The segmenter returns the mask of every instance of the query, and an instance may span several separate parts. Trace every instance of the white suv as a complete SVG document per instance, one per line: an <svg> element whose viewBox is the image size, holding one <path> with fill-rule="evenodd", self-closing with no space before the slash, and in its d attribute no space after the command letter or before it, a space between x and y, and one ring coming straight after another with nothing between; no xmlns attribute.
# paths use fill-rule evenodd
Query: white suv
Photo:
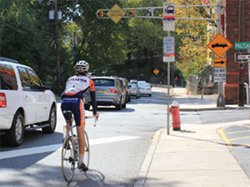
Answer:
<svg viewBox="0 0 250 187"><path fill-rule="evenodd" d="M23 141L25 128L32 129L42 128L42 131L46 133L54 133L56 126L56 101L55 96L51 90L46 86L42 82L37 75L30 67L20 64L16 61L11 59L0 57L0 131L1 137L7 145L12 146L16 146L20 145Z"/></svg>

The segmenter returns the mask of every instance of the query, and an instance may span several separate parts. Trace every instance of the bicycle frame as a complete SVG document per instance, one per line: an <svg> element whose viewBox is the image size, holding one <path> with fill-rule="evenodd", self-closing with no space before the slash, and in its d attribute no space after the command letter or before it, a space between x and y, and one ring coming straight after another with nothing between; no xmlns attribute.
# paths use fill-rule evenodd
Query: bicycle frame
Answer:
<svg viewBox="0 0 250 187"><path fill-rule="evenodd" d="M74 132L74 128L76 128L76 126L73 122L73 115L71 111L63 111L63 112L65 119L70 121L70 128L67 134L64 139L62 147L61 158L61 168L64 179L69 182L73 179L76 164L79 160L79 144L78 139ZM87 167L89 166L90 154L90 148L88 136L86 130L85 133L85 151L84 162ZM94 118L94 116L86 116L85 119ZM96 119L94 122L94 126L96 126ZM68 171L67 169L68 166Z"/></svg>

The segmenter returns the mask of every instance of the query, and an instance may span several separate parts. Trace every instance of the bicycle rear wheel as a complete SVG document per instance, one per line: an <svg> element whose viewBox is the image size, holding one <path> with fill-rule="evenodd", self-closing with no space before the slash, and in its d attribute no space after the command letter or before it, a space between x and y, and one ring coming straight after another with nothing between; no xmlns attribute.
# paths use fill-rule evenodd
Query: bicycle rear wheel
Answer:
<svg viewBox="0 0 250 187"><path fill-rule="evenodd" d="M65 137L63 144L61 152L61 166L62 174L65 180L65 181L70 182L73 178L75 170L76 164L76 156L74 152L75 148L75 146L73 142L71 137L70 136L66 138Z"/></svg>
<svg viewBox="0 0 250 187"><path fill-rule="evenodd" d="M84 162L87 167L89 167L90 157L90 147L88 135L86 131L85 132L85 151L84 158Z"/></svg>

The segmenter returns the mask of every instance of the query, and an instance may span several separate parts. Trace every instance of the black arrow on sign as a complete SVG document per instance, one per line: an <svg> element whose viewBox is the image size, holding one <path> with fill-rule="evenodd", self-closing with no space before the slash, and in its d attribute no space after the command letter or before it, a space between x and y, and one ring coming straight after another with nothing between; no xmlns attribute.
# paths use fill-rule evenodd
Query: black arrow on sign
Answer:
<svg viewBox="0 0 250 187"><path fill-rule="evenodd" d="M225 48L223 47L228 47L228 45L227 44L223 44L215 43L217 44L213 44L212 47L213 48L220 47Z"/></svg>
<svg viewBox="0 0 250 187"><path fill-rule="evenodd" d="M222 59L222 61L213 62L216 64L221 64L221 65L225 63Z"/></svg>

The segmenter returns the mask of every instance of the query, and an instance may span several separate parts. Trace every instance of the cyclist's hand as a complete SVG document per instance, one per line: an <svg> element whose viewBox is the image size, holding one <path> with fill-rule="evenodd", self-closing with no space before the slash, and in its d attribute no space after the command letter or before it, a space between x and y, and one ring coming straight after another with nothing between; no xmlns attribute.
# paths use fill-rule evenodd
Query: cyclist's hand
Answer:
<svg viewBox="0 0 250 187"><path fill-rule="evenodd" d="M96 113L94 116L96 121L97 120L99 119L99 113Z"/></svg>

